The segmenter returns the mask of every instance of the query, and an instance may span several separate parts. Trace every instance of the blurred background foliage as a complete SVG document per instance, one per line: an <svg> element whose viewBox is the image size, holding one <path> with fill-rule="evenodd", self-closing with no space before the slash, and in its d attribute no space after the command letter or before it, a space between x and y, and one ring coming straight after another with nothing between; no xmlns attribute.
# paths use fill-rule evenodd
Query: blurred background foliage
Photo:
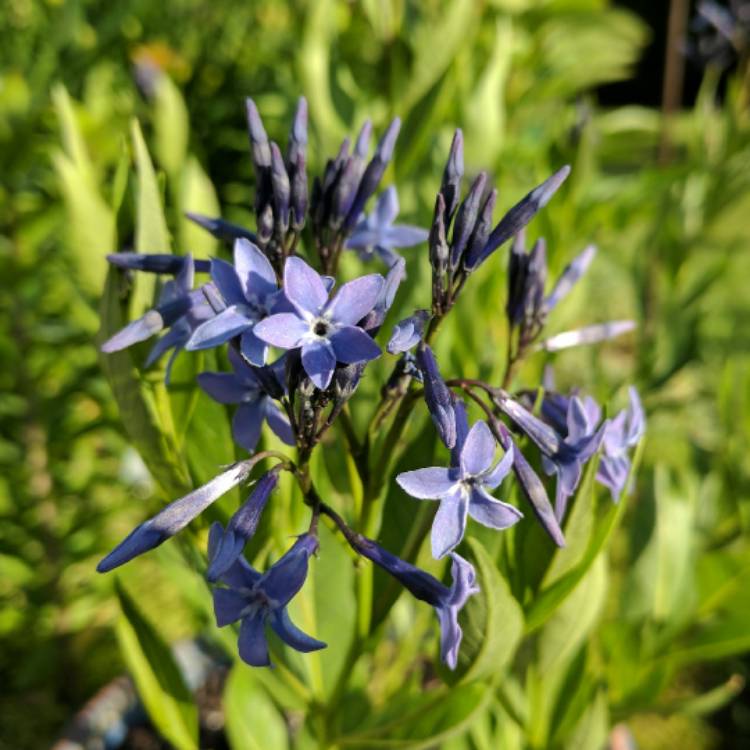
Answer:
<svg viewBox="0 0 750 750"><path fill-rule="evenodd" d="M750 711L743 690L750 648L750 602L745 584L750 566L750 128L746 77L706 67L696 99L669 118L637 102L614 108L599 104L598 88L630 77L652 35L644 19L602 0L334 0L270 2L7 0L0 18L0 311L0 517L0 673L0 748L44 748L87 699L125 668L113 629L120 611L111 580L94 575L95 562L138 520L233 456L230 440L203 398L198 409L178 387L171 399L173 414L191 414L185 445L198 445L167 480L130 448L95 347L106 268L102 255L117 248L214 254L221 249L184 219L185 209L251 225L253 181L243 117L243 96L254 96L271 136L283 138L298 95L309 99L313 168L316 172L341 138L370 116L378 130L396 113L405 120L391 172L406 219L426 225L454 127L464 128L468 172L487 168L499 186L501 207L508 206L564 162L574 165L570 181L530 229L548 238L551 266L559 270L584 244L595 242L601 251L582 289L550 324L557 330L611 318L633 317L640 324L635 339L562 354L555 361L559 384L579 383L604 400L635 378L649 414L649 429L637 485L605 566L594 566L571 609L557 613L559 653L541 661L562 692L574 690L590 721L574 734L571 747L601 747L601 730L625 721L641 748L745 747L750 740ZM178 552L168 545L121 576L128 591L150 590L140 603L168 641L205 631L210 617L198 577L186 575ZM489 376L503 347L502 298L505 278L496 262L479 272L474 295L460 304L439 344L441 360ZM464 748L521 747L521 734L507 718L508 704L493 700L461 736L433 746ZM523 730L529 747L558 747L557 729L573 719L560 715L554 692L532 689ZM230 684L239 715L252 694L266 717L276 710L256 681L242 687L239 675ZM427 272L409 255L410 285L424 289ZM232 747L245 747L246 729L236 717L228 730ZM408 610L396 610L393 628L409 631ZM536 383L542 362L531 362L522 376ZM160 372L142 375L158 399ZM269 746L284 722L268 718ZM142 305L154 289L137 288L133 305ZM175 382L188 383L191 365L181 364ZM383 696L401 685L383 684Z"/></svg>

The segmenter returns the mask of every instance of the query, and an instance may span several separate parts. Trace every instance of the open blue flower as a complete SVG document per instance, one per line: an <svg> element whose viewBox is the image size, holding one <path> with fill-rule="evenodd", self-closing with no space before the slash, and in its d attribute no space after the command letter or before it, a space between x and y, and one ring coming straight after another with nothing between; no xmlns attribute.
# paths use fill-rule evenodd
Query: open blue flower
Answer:
<svg viewBox="0 0 750 750"><path fill-rule="evenodd" d="M217 624L220 628L241 619L239 639L239 654L243 661L252 666L270 666L266 628L268 624L284 643L297 650L305 653L325 648L326 644L305 634L292 623L287 611L287 604L300 590L307 576L309 557L318 550L318 541L312 534L301 535L290 550L264 574L259 573L240 556L219 578L229 588L214 588L213 593L214 608ZM216 525L211 529L209 541L209 560L211 560L222 533L220 526Z"/></svg>
<svg viewBox="0 0 750 750"><path fill-rule="evenodd" d="M194 331L186 346L187 350L199 350L217 346L239 336L242 354L254 365L261 366L265 363L267 348L266 344L253 333L253 328L256 323L271 312L281 299L274 270L267 258L256 245L243 237L234 243L234 265L219 259L211 260L211 276L223 299L226 307L201 325Z"/></svg>
<svg viewBox="0 0 750 750"><path fill-rule="evenodd" d="M410 247L425 242L430 234L427 230L411 225L395 225L394 223L399 211L399 206L397 192L395 186L390 186L379 197L373 213L359 221L347 242L345 247L357 251L362 260L370 260L377 254L389 268L401 257L394 250Z"/></svg>
<svg viewBox="0 0 750 750"><path fill-rule="evenodd" d="M273 314L256 324L253 332L260 340L283 349L301 349L301 360L306 373L317 388L324 389L330 384L337 361L350 364L372 360L380 355L380 349L370 336L356 324L372 311L379 299L384 280L378 273L361 277L343 285L331 301L323 278L300 258L293 256L286 260L284 271L284 292L295 311Z"/></svg>
<svg viewBox="0 0 750 750"><path fill-rule="evenodd" d="M468 515L483 525L496 529L508 528L522 518L523 514L513 506L495 499L487 491L496 489L512 468L513 453L509 450L500 461L493 466L496 447L495 439L486 423L478 421L468 433L458 453L458 465L450 468L432 467L401 473L395 478L403 490L415 498L440 500L440 504L433 523L431 537L432 553L435 558L441 558L456 547L463 538Z"/></svg>
<svg viewBox="0 0 750 750"><path fill-rule="evenodd" d="M234 373L205 372L198 375L198 383L203 390L216 401L223 404L238 404L232 420L232 431L235 441L242 447L251 452L255 450L259 439L263 422L267 421L274 433L283 441L289 445L294 445L294 437L289 423L278 406L264 389L264 385L255 370L244 362L240 354L231 347L227 353Z"/></svg>

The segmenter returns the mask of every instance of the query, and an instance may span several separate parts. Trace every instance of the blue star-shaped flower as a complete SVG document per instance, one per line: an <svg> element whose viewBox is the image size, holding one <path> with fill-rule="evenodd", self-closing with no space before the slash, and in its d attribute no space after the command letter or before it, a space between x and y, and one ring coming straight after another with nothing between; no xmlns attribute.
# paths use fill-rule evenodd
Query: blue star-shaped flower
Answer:
<svg viewBox="0 0 750 750"><path fill-rule="evenodd" d="M395 478L403 490L415 498L441 500L433 523L431 537L432 553L435 558L441 558L456 547L463 538L468 515L480 523L491 528L504 529L516 523L523 515L518 509L491 496L488 491L496 489L511 469L513 461L513 451L508 451L500 461L493 466L496 447L495 439L486 423L478 421L464 437L462 428L457 430L457 449L453 448L459 464L450 468L432 467L401 473Z"/></svg>
<svg viewBox="0 0 750 750"><path fill-rule="evenodd" d="M370 260L377 254L389 268L400 258L395 249L411 247L424 242L428 239L429 232L419 227L408 225L393 225L399 211L397 191L392 185L379 196L375 209L371 214L359 221L345 246L356 251L363 260Z"/></svg>
<svg viewBox="0 0 750 750"><path fill-rule="evenodd" d="M262 382L252 367L246 364L238 352L230 347L227 353L234 373L205 372L198 375L198 383L203 390L216 401L223 404L239 404L232 421L232 432L236 442L250 452L254 451L259 439L263 422L267 421L274 433L283 441L289 445L294 445L294 437L288 421L272 398L265 391Z"/></svg>
<svg viewBox="0 0 750 750"><path fill-rule="evenodd" d="M213 595L215 616L219 628L240 620L239 655L250 666L270 666L266 629L268 624L283 642L297 650L305 653L325 648L326 644L305 634L292 623L286 608L290 600L296 595L303 585L307 574L309 557L318 550L318 540L311 533L300 536L290 550L264 574L259 573L240 556L219 578L229 588L214 588ZM212 527L209 539L209 559L210 561L223 531L218 523Z"/></svg>
<svg viewBox="0 0 750 750"><path fill-rule="evenodd" d="M284 270L284 294L295 310L271 315L255 325L254 332L259 340L283 349L301 349L301 362L307 374L317 388L324 389L330 384L337 361L350 364L372 360L380 355L380 349L370 336L356 324L375 308L385 280L377 273L361 277L343 285L330 301L324 278L301 259L293 256L287 259Z"/></svg>
<svg viewBox="0 0 750 750"><path fill-rule="evenodd" d="M242 237L234 243L234 264L218 259L211 260L211 276L227 307L195 329L186 347L189 351L214 347L239 336L242 355L254 365L261 366L265 363L267 347L253 332L254 325L273 310L282 298L278 288L274 270L267 258L256 245Z"/></svg>

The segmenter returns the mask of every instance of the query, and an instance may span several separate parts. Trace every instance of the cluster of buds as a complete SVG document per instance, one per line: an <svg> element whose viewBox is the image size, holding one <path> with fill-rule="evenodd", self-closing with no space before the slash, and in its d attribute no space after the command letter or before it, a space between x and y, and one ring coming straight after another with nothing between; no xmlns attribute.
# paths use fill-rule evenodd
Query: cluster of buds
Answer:
<svg viewBox="0 0 750 750"><path fill-rule="evenodd" d="M555 544L563 545L565 512L587 462L601 456L597 477L617 501L630 476L630 453L644 432L644 416L634 389L627 409L608 421L591 397L557 393L549 379L543 390L510 391L515 364L532 352L603 340L633 327L629 320L599 324L537 342L549 313L569 292L595 256L589 247L568 265L548 295L545 244L540 239L528 255L523 246L523 229L560 186L570 170L565 166L523 198L493 227L492 213L498 195L481 172L462 201L463 145L461 132L456 130L438 196L431 231L394 223L399 208L394 186L383 191L369 217L365 205L379 185L395 145L400 121L392 121L368 163L369 122L363 127L351 153L348 140L314 183L308 203L306 171L307 108L300 99L291 132L286 159L267 137L254 103L247 104L252 156L257 176L255 233L217 218L194 217L212 233L233 242L233 260L194 261L191 256L113 254L108 259L119 268L170 275L154 308L113 335L101 348L111 353L162 333L145 361L147 366L171 349L170 365L179 352L226 346L231 372L204 372L197 383L213 400L236 407L231 426L236 443L251 454L137 527L97 567L106 572L167 541L232 488L247 482L262 459L277 462L258 481L226 526L214 524L209 532L207 580L214 585L214 605L218 626L239 622L239 657L253 666L269 665L267 626L289 647L306 653L326 645L299 630L290 620L286 607L304 584L310 557L317 553L319 518L326 517L356 553L382 568L418 599L434 606L441 629L441 656L450 669L456 666L462 635L457 613L478 590L474 566L457 552L470 520L501 532L522 520L523 511L493 495L511 475ZM372 431L399 405L380 455L373 459L371 440L359 438L348 420L343 425L364 485L374 502L412 408L422 399L449 454L448 464L404 471L395 478L402 490L418 499L438 501L430 537L434 559L450 558L453 580L450 587L351 528L342 514L321 499L310 477L309 458L355 392L368 363L383 355L376 340L405 275L405 262L395 250L428 241L433 278L431 311L421 307L396 325L384 349L396 358L369 426ZM510 238L515 238L509 259L507 313L510 333L505 377L501 385L459 378L445 380L429 343L441 319L449 312L470 274ZM283 470L292 473L311 512L310 524L286 553L263 573L250 566L244 555ZM379 257L388 264L387 274L371 273L335 286L339 255L348 246L367 259ZM554 508L544 482L520 448L519 435L538 450L541 466L556 482ZM275 451L255 452L265 425L297 452L294 458ZM316 253L321 273L298 255L300 237ZM471 425L464 398L478 404L486 418ZM210 276L196 288L195 274Z"/></svg>

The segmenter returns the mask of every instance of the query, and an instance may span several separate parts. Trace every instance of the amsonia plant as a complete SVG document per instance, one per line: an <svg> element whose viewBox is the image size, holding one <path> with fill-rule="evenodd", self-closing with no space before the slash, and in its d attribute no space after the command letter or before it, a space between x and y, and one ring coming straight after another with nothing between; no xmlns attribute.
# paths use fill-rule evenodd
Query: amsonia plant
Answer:
<svg viewBox="0 0 750 750"><path fill-rule="evenodd" d="M547 316L571 291L595 257L595 247L587 247L548 285L545 240L525 246L525 228L565 181L570 169L565 165L515 204L498 222L492 217L498 194L485 172L477 175L464 195L463 132L455 131L429 229L398 223L397 187L383 188L371 209L394 151L401 121L393 119L370 156L371 124L366 121L353 143L347 138L319 176L307 179L307 103L300 99L285 152L268 138L255 103L247 100L247 119L256 180L255 227L249 230L219 218L193 214L189 218L232 247L232 259L124 251L107 256L116 268L165 277L153 307L108 338L101 348L107 354L153 339L144 369L168 355L167 385L174 362L219 348L227 353L212 358L230 368L197 373L196 384L217 403L234 407L231 431L242 457L228 456L214 477L139 525L98 564L105 573L168 541L233 488L252 485L247 498L225 524L215 521L209 531L205 576L211 585L217 626L236 626L239 658L255 668L285 662L284 646L302 653L341 648L299 628L288 613L321 546L323 523L349 547L358 570L373 564L437 614L443 681L453 684L481 683L484 698L496 690L519 638L524 617L527 635L543 627L589 572L613 529L631 474L632 454L644 434L645 420L636 389L630 388L628 406L610 419L593 397L578 390L558 392L549 367L542 383L518 383L519 364L534 354L605 341L632 329L631 321L594 322L589 326L544 337ZM498 250L509 242L505 312L508 333L503 375L496 383L466 376L438 363L433 347L443 324L483 263L502 263ZM291 477L308 514L286 552L261 572L244 557L285 473ZM390 634L380 627L398 594L371 584L358 588L359 636L341 657L350 670ZM334 504L315 479L314 463L320 450L344 452L360 489L347 506ZM380 336L390 309L407 286L403 247L419 257L431 275L431 298L409 300L414 313L394 325L390 337ZM402 465L411 445L402 438L416 409L426 408L444 448L440 465ZM388 550L388 517L384 498L395 484L418 503L429 500L400 533L412 543ZM352 417L350 403L380 358L390 360L364 432ZM387 268L343 282L340 265L347 250ZM416 564L421 542L429 535L432 558L451 561L445 582ZM403 736L386 722L341 745L366 746L377 737ZM491 614L515 624L506 649L498 647ZM290 449L256 451L266 426ZM321 746L340 730L325 721L311 724ZM417 737L405 735L399 747L429 745L439 735L431 730ZM608 488L613 506L598 506L591 499L594 481ZM570 526L576 554L560 563L553 550L564 548ZM330 697L331 703L345 691L349 670L343 668ZM529 510L551 542L531 536ZM532 573L524 568L534 538L537 550ZM421 687L430 691L432 671L421 669ZM469 653L462 651L463 628L470 622ZM571 727L587 707L579 694ZM517 664L521 674L531 669L527 654ZM458 729L466 717L445 716ZM500 315L500 302L484 315ZM335 425L341 441L329 440ZM503 692L505 711L513 701Z"/></svg>

